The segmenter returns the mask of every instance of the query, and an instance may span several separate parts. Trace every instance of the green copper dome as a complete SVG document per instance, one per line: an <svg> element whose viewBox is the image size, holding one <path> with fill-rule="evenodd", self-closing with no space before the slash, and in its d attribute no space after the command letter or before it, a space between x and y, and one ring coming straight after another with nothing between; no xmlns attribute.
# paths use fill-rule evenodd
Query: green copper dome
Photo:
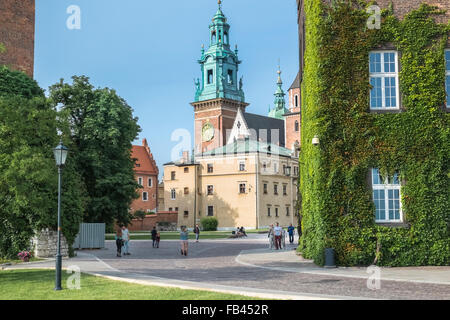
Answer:
<svg viewBox="0 0 450 320"><path fill-rule="evenodd" d="M285 94L282 88L283 83L281 79L281 70L278 70L278 74L277 89L274 95L275 95L275 102L274 100L275 108L271 110L269 110L268 116L274 118L280 119L282 120L284 119L283 115L287 113L288 113L288 111L285 106L286 105L285 98Z"/></svg>
<svg viewBox="0 0 450 320"><path fill-rule="evenodd" d="M224 98L242 102L245 101L242 78L238 82L238 67L241 62L238 58L238 52L237 48L233 51L230 47L230 26L227 22L227 18L223 13L221 7L221 3L219 0L219 8L212 20L212 24L209 26L210 32L210 44L207 50L202 46L201 57L198 61L201 66L202 78L195 81L196 89L195 102L220 98Z"/></svg>

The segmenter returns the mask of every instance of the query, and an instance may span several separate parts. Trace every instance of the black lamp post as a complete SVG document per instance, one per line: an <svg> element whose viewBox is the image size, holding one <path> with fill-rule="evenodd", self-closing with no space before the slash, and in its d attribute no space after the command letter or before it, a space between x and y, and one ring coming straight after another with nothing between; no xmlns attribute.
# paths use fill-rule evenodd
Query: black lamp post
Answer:
<svg viewBox="0 0 450 320"><path fill-rule="evenodd" d="M57 233L58 239L57 244L56 267L56 277L55 290L62 290L61 283L62 264L61 247L61 199L62 169L66 161L68 153L68 148L63 145L61 140L58 146L53 150L56 162L58 169L58 228Z"/></svg>

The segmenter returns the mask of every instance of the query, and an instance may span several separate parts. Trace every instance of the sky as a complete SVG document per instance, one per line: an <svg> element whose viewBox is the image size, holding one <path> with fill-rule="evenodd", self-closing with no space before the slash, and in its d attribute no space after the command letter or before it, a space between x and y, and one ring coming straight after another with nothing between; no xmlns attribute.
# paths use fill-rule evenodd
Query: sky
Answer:
<svg viewBox="0 0 450 320"><path fill-rule="evenodd" d="M194 101L195 92L194 79L201 77L200 66L197 61L201 55L201 44L208 48L209 26L218 6L217 0L164 0L36 0L35 77L40 86L45 89L62 79L71 83L72 75L86 75L95 87L106 87L114 89L133 109L142 130L134 144L141 145L142 139L146 138L161 172L164 163L171 161L172 149L179 143L170 139L176 129L187 129L193 137L194 117L193 107L189 104ZM231 46L238 45L241 63L238 77L243 76L246 102L250 103L247 112L265 115L273 104L277 78L278 61L281 62L282 77L286 94L298 71L298 32L295 0L223 0L222 9L231 26L230 39ZM76 21L72 19L74 11L66 12L73 4L80 8L80 28L68 29L67 20L73 26Z"/></svg>

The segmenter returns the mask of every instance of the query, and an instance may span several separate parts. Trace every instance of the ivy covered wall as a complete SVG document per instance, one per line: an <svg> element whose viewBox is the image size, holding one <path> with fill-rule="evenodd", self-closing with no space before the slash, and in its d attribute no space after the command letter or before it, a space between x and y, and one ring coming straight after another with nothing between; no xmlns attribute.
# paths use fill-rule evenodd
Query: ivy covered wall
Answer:
<svg viewBox="0 0 450 320"><path fill-rule="evenodd" d="M450 24L436 24L432 17L443 13L428 5L423 5L400 20L396 18L391 10L384 10L380 29L369 30L366 25L369 15L365 12L369 2L353 0L332 1L330 5L318 0L305 0L306 34L305 66L302 85L302 151L300 160L301 176L300 190L302 197L302 235L299 249L306 258L313 258L317 264L324 264L324 248L331 247L336 250L336 263L340 265L368 265L374 263L393 266L428 265L450 265L450 260L449 139L449 115L445 109L445 63L444 54L450 30ZM369 51L389 47L399 51L401 112L380 114L369 112L370 85L369 80ZM370 168L379 168L384 175L399 171L402 183L401 199L404 224L396 226L382 226L375 223L375 209L369 177ZM311 141L316 134L320 139L320 145L314 146Z"/></svg>

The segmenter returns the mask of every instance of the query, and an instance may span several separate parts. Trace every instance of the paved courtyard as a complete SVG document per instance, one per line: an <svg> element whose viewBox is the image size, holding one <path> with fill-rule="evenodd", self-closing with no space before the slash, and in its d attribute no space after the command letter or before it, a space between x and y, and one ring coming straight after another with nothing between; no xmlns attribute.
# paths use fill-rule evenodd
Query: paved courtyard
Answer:
<svg viewBox="0 0 450 320"><path fill-rule="evenodd" d="M365 268L340 268L331 270L317 267L313 263L295 255L295 246L289 246L286 251L275 252L267 249L267 237L263 235L252 235L245 239L219 240L202 240L198 243L190 240L188 257L181 256L179 241L162 241L159 249L153 248L151 241L131 241L131 255L120 258L116 257L114 241L107 241L105 250L81 250L76 258L64 261L64 266L80 265L81 271L146 283L157 283L187 288L220 289L224 291L237 293L246 292L256 296L301 299L321 298L350 299L450 299L450 268L390 268L382 269L380 290L372 290L367 288L367 275ZM34 265L52 267L51 261ZM16 268L33 267L33 263L26 266L16 266ZM383 276L394 280L383 280Z"/></svg>

